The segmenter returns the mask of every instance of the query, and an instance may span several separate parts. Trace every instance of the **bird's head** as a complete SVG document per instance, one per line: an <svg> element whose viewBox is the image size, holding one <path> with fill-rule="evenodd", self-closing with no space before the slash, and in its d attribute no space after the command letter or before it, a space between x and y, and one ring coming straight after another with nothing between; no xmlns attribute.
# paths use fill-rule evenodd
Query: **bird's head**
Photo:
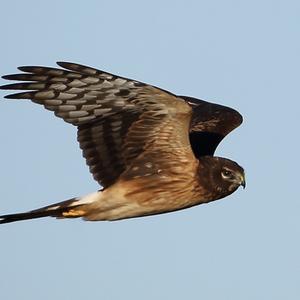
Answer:
<svg viewBox="0 0 300 300"><path fill-rule="evenodd" d="M231 160L225 158L208 156L204 156L199 159L199 180L207 189L210 192L214 195L215 199L219 199L224 197L234 192L239 186L243 186L244 189L246 185L245 177L245 173L243 168L235 162Z"/></svg>

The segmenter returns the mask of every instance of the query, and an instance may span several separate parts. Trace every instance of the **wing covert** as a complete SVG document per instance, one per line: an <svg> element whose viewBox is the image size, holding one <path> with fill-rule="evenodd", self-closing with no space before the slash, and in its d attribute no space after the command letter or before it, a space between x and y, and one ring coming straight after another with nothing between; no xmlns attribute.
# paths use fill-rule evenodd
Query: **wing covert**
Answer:
<svg viewBox="0 0 300 300"><path fill-rule="evenodd" d="M3 79L21 81L23 82L1 86L1 89L12 90L24 90L23 92L6 96L6 98L17 99L28 99L43 106L47 109L53 111L55 115L74 125L78 126L78 140L91 172L96 180L105 188L116 182L121 177L126 180L135 177L140 177L161 172L170 172L178 169L179 161L195 163L195 159L189 141L188 131L191 117L191 108L185 101L166 91L137 81L121 77L89 67L72 63L57 62L63 69L38 66L27 66L18 68L24 73L3 76Z"/></svg>

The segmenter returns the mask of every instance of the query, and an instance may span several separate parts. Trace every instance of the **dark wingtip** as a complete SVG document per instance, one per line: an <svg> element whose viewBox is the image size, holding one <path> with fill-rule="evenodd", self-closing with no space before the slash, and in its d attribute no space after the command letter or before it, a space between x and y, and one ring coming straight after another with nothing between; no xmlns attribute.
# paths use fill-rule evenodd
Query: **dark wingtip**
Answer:
<svg viewBox="0 0 300 300"><path fill-rule="evenodd" d="M31 99L31 95L30 97L31 94L27 92L23 92L21 93L17 93L6 95L5 94L4 98L9 99Z"/></svg>
<svg viewBox="0 0 300 300"><path fill-rule="evenodd" d="M14 94L8 94L10 95L5 95L4 98L7 99L18 99L14 97ZM1 88L1 87L0 86L0 88Z"/></svg>
<svg viewBox="0 0 300 300"><path fill-rule="evenodd" d="M75 69L73 68L78 68L79 66L78 64L64 61L57 61L56 64L61 67L67 69L71 69L69 68Z"/></svg>
<svg viewBox="0 0 300 300"><path fill-rule="evenodd" d="M243 116L239 113L238 112L239 116L239 120L240 118L239 122L241 122L238 124L242 124L244 119L243 120Z"/></svg>
<svg viewBox="0 0 300 300"><path fill-rule="evenodd" d="M56 64L63 67L65 64L71 64L71 62L61 61L57 61Z"/></svg>
<svg viewBox="0 0 300 300"><path fill-rule="evenodd" d="M23 72L31 72L33 67L29 66L19 66L17 69Z"/></svg>
<svg viewBox="0 0 300 300"><path fill-rule="evenodd" d="M243 123L243 116L236 110L232 108L228 108L231 115L232 120L236 126L237 127Z"/></svg>
<svg viewBox="0 0 300 300"><path fill-rule="evenodd" d="M71 71L76 72L82 73L88 75L95 75L95 74L100 71L96 69L88 66L76 63L59 61L58 60L57 65L58 65L63 68Z"/></svg>
<svg viewBox="0 0 300 300"><path fill-rule="evenodd" d="M18 89L18 85L20 84L17 83L15 84L11 84L1 85L0 88L2 90L16 90Z"/></svg>
<svg viewBox="0 0 300 300"><path fill-rule="evenodd" d="M5 75L1 76L2 79L9 80L13 80L13 76L12 78L13 75ZM1 85L0 87L1 89Z"/></svg>

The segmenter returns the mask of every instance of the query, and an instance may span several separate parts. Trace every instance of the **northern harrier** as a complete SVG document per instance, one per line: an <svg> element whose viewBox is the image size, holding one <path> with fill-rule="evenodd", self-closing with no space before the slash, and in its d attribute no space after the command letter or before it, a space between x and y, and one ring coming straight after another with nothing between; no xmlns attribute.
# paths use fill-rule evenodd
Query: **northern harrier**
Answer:
<svg viewBox="0 0 300 300"><path fill-rule="evenodd" d="M7 99L29 99L36 103L41 104L48 110L54 111L55 115L78 127L78 141L94 179L101 185L103 189L83 197L79 197L27 212L0 216L0 223L51 216L58 218L72 218L81 217L88 221L107 220L116 220L158 214L183 209L222 198L232 193L241 185L245 187L244 169L235 162L228 159L213 156L217 146L226 135L242 123L242 116L236 111L230 108L185 96L178 96L156 87L137 81L121 77L89 67L72 63L57 62L64 69L35 66L27 66L18 68L25 73L3 76L4 79L24 82L0 86L5 90L25 90L25 92L7 95Z"/></svg>

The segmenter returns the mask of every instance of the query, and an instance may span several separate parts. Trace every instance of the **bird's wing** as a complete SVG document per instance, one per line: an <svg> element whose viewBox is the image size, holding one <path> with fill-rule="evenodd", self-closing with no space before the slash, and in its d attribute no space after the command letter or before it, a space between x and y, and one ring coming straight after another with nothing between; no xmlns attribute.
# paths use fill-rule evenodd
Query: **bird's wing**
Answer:
<svg viewBox="0 0 300 300"><path fill-rule="evenodd" d="M190 97L184 96L178 96L186 100L193 110L190 131L190 141L194 153L197 158L207 155L213 155L217 147L224 137L241 124L243 120L241 114L235 110L231 108Z"/></svg>
<svg viewBox="0 0 300 300"><path fill-rule="evenodd" d="M26 90L26 92L9 95L5 98L18 99L29 99L44 106L48 110L54 111L55 115L74 125L78 126L78 139L85 158L95 179L104 187L111 185L123 174L125 178L139 177L149 173L165 171L170 165L166 161L176 160L177 155L182 155L182 161L189 160L192 164L195 160L190 146L188 133L191 115L191 108L185 101L167 92L157 88L140 82L117 76L92 68L72 63L60 62L57 64L65 69L60 69L35 66L27 66L18 68L25 73L3 76L4 79L22 81L22 83L11 84L2 86L1 89L16 90Z"/></svg>
<svg viewBox="0 0 300 300"><path fill-rule="evenodd" d="M96 121L92 123L79 126L78 137L79 142L91 171L94 177L102 186L107 187L114 183L121 177L126 180L158 174L164 175L173 171L183 166L180 173L183 173L188 164L192 166L197 164L190 145L189 138L189 128L191 116L191 109L185 102L173 95L151 86L145 85L139 89L137 96L133 99L129 100L135 107Z"/></svg>
<svg viewBox="0 0 300 300"><path fill-rule="evenodd" d="M126 100L136 97L136 88L145 84L119 77L96 69L81 65L64 62L58 62L57 64L65 69L61 69L37 66L25 66L17 68L25 73L16 74L3 76L2 78L10 80L25 81L20 83L10 84L1 86L1 89L10 90L26 90L28 91L5 96L5 98L12 99L29 99L36 103L41 104L48 110L54 111L55 115L74 125L79 125L90 122L99 118L104 118L115 113L135 106Z"/></svg>

